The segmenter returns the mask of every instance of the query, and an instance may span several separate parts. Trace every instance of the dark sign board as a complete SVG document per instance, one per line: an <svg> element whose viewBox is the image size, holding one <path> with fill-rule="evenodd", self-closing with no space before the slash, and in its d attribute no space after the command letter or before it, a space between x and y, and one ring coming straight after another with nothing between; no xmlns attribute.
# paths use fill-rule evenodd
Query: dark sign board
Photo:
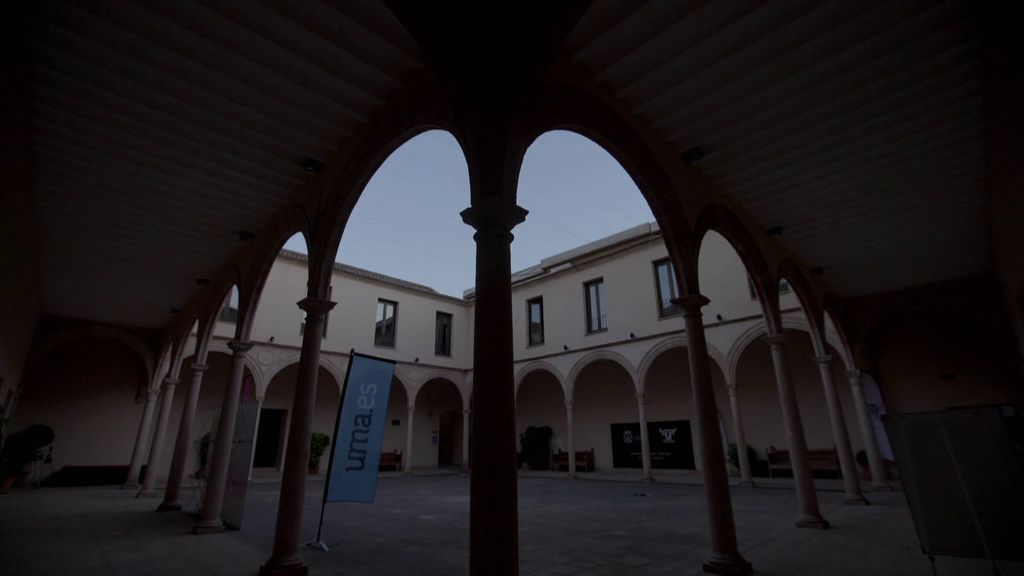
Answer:
<svg viewBox="0 0 1024 576"><path fill-rule="evenodd" d="M648 436L650 444L651 464L653 469L695 469L695 464L689 420L675 420L672 421L648 422ZM611 424L613 468L642 468L641 440L639 422Z"/></svg>

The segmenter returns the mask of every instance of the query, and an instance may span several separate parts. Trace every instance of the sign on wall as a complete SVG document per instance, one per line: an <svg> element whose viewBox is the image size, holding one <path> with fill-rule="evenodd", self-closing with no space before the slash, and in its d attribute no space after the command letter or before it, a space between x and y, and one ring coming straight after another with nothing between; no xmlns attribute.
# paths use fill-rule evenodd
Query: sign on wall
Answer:
<svg viewBox="0 0 1024 576"><path fill-rule="evenodd" d="M650 444L651 466L655 469L695 469L695 464L690 424L688 420L648 422L648 436ZM639 422L611 424L613 468L642 468L642 454Z"/></svg>
<svg viewBox="0 0 1024 576"><path fill-rule="evenodd" d="M231 450L221 517L226 529L237 530L241 527L244 511L245 498L255 442L256 430L260 404L256 396L255 382L251 375L246 374L243 379Z"/></svg>
<svg viewBox="0 0 1024 576"><path fill-rule="evenodd" d="M382 441L387 420L387 405L394 369L394 362L352 353L350 360L335 435L325 491L324 502L361 502L370 503L374 502Z"/></svg>

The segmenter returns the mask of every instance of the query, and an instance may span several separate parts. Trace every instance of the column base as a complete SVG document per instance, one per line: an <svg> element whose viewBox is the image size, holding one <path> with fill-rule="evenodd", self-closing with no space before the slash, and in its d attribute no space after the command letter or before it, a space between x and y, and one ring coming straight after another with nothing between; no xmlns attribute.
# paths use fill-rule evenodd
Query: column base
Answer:
<svg viewBox="0 0 1024 576"><path fill-rule="evenodd" d="M873 491L892 491L897 490L893 486L886 482L887 483L873 483L871 489Z"/></svg>
<svg viewBox="0 0 1024 576"><path fill-rule="evenodd" d="M830 528L830 523L820 515L818 516L808 516L798 519L795 524L797 528L817 529L822 530Z"/></svg>
<svg viewBox="0 0 1024 576"><path fill-rule="evenodd" d="M201 522L194 525L191 529L191 534L196 535L201 535L223 533L225 528L222 522L218 520L219 521L207 522Z"/></svg>
<svg viewBox="0 0 1024 576"><path fill-rule="evenodd" d="M751 479L749 480L741 480L737 482L736 486L743 487L756 487L756 482Z"/></svg>
<svg viewBox="0 0 1024 576"><path fill-rule="evenodd" d="M156 510L157 512L180 511L182 510L182 506L176 502L163 502L158 506Z"/></svg>
<svg viewBox="0 0 1024 576"><path fill-rule="evenodd" d="M140 484L137 482L127 482L123 484L121 488L124 489L138 490L140 488Z"/></svg>
<svg viewBox="0 0 1024 576"><path fill-rule="evenodd" d="M264 565L260 567L259 576L306 576L308 573L308 567L300 557L296 562L280 564L269 561Z"/></svg>
<svg viewBox="0 0 1024 576"><path fill-rule="evenodd" d="M135 496L135 498L151 498L156 496L156 490L149 490L147 491L139 491Z"/></svg>
<svg viewBox="0 0 1024 576"><path fill-rule="evenodd" d="M641 477L641 482L646 483L654 483L655 481L653 477L654 476L649 475Z"/></svg>
<svg viewBox="0 0 1024 576"><path fill-rule="evenodd" d="M852 497L846 497L844 500L844 505L849 505L858 506L856 505L866 506L871 503L862 495Z"/></svg>
<svg viewBox="0 0 1024 576"><path fill-rule="evenodd" d="M719 557L713 556L703 563L702 570L706 573L727 575L728 576L745 576L753 572L752 564L741 556L737 555L734 557Z"/></svg>

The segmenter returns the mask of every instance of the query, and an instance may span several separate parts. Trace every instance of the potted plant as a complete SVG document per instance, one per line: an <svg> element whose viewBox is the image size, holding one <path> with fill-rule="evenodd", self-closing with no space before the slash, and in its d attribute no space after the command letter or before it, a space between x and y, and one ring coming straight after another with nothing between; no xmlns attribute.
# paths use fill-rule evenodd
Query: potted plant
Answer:
<svg viewBox="0 0 1024 576"><path fill-rule="evenodd" d="M330 445L331 439L329 435L319 432L314 432L311 437L310 456L308 468L309 474L319 474L320 461L326 449Z"/></svg>
<svg viewBox="0 0 1024 576"><path fill-rule="evenodd" d="M737 469L739 468L739 461L737 444L731 442L728 447L728 457L731 464ZM746 445L746 450L748 457L748 462L752 464L756 461L756 452L750 445Z"/></svg>
<svg viewBox="0 0 1024 576"><path fill-rule="evenodd" d="M32 462L42 457L40 449L52 443L54 436L53 428L43 425L31 425L24 430L7 437L0 455L0 493L7 494L17 480L27 474L26 467Z"/></svg>

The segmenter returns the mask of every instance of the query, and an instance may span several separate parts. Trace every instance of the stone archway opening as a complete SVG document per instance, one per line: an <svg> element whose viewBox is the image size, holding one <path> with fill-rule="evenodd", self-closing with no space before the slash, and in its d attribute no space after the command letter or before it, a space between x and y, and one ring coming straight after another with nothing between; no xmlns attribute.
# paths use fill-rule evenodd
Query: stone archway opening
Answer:
<svg viewBox="0 0 1024 576"><path fill-rule="evenodd" d="M561 384L555 375L545 369L538 369L526 374L519 383L516 399L516 420L519 443L517 447L524 462L522 466L532 469L540 463L537 458L527 460L522 441L529 427L540 428L549 427L551 431L548 452L568 451L565 397ZM552 468L550 456L545 466L537 468L545 470Z"/></svg>
<svg viewBox="0 0 1024 576"><path fill-rule="evenodd" d="M576 452L593 451L594 468L599 471L617 471L642 473L642 463L636 456L641 451L639 434L632 429L638 424L638 416L635 386L627 369L613 360L600 359L589 364L580 370L573 385L573 399L575 411L574 434Z"/></svg>
<svg viewBox="0 0 1024 576"><path fill-rule="evenodd" d="M280 370L268 383L260 406L253 457L253 469L260 471L279 471L285 462L287 440L291 427L291 415L299 366L297 362ZM337 413L340 403L340 385L326 368L320 365L318 372L316 401L312 427L313 431L329 435L333 446ZM326 471L326 460L321 460L321 471Z"/></svg>

